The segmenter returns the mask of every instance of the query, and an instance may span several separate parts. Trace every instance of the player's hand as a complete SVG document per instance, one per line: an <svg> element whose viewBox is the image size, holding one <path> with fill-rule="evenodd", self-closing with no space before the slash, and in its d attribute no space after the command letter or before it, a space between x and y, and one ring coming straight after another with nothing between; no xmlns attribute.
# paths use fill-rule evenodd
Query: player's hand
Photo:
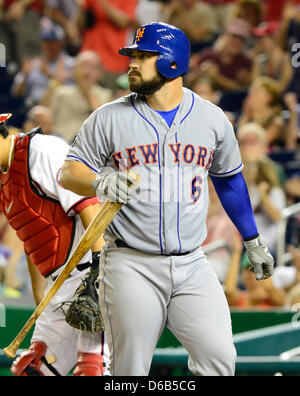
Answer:
<svg viewBox="0 0 300 396"><path fill-rule="evenodd" d="M125 204L131 199L135 191L135 185L136 181L130 175L128 172L114 172L104 176L101 175L97 176L96 180L93 184L94 188L97 183L96 190L96 194L100 199L103 197L107 198L111 202L117 202Z"/></svg>
<svg viewBox="0 0 300 396"><path fill-rule="evenodd" d="M255 273L257 281L267 279L272 276L274 269L274 260L267 247L263 242L260 234L258 237L252 240L245 242L244 243L249 259L253 266L250 269Z"/></svg>

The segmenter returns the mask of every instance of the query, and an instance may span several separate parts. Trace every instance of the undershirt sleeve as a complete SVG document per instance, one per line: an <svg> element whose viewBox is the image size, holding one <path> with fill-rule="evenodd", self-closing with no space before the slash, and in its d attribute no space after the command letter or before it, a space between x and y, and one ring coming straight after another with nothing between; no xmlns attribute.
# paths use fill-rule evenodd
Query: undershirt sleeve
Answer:
<svg viewBox="0 0 300 396"><path fill-rule="evenodd" d="M225 211L242 236L244 240L248 240L252 239L258 235L257 227L246 183L241 172L240 172L232 176L220 178L211 176L211 179L214 185L217 194Z"/></svg>

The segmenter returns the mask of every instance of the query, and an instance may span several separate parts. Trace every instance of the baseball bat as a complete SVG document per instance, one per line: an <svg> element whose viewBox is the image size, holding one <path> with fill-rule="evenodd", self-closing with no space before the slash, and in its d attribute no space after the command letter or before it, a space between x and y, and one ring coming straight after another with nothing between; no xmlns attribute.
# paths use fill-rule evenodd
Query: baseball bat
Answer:
<svg viewBox="0 0 300 396"><path fill-rule="evenodd" d="M80 261L102 235L120 210L123 205L117 202L110 202L107 199L106 201L88 227L79 242L71 257L69 258L62 271L32 315L19 333L10 345L3 350L6 356L10 358L15 358L18 349L24 339L39 317L56 293ZM139 184L140 176L130 171L131 178L132 176L135 181L135 185Z"/></svg>

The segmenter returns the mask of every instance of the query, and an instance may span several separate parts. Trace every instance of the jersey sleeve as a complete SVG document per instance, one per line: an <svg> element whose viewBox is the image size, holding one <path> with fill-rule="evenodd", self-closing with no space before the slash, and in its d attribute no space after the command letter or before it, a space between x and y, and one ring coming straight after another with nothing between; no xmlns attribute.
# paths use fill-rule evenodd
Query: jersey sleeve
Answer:
<svg viewBox="0 0 300 396"><path fill-rule="evenodd" d="M74 215L78 212L78 208L82 209L87 206L94 203L95 198L83 197L63 188L59 182L59 174L64 162L69 147L62 139L52 136L36 135L31 139L30 146L29 165L31 181L38 194L42 197L59 201L64 211L70 215Z"/></svg>
<svg viewBox="0 0 300 396"><path fill-rule="evenodd" d="M96 111L84 122L69 151L65 160L82 162L96 173L99 173L101 169L105 166L110 155L110 149L106 137L104 129L102 125L104 122L99 111Z"/></svg>
<svg viewBox="0 0 300 396"><path fill-rule="evenodd" d="M224 113L222 115L223 121L221 127L221 132L218 138L219 139L218 143L209 172L210 175L216 177L225 177L232 176L242 171L243 165L241 158L238 142L235 135L232 125Z"/></svg>

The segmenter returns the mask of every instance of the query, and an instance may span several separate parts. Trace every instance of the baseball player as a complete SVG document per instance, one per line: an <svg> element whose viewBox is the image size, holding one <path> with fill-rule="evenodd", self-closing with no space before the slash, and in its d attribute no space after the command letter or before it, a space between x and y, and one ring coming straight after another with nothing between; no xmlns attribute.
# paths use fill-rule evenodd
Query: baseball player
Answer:
<svg viewBox="0 0 300 396"><path fill-rule="evenodd" d="M84 231L101 206L97 198L80 197L62 188L57 181L57 177L69 147L64 141L56 137L43 135L39 127L28 134L9 135L4 123L11 115L0 115L0 209L6 216L10 225L15 229L19 238L23 241L37 303L41 300L45 285L44 278L47 280L46 293L60 273L63 265L76 247ZM99 263L97 251L102 248L100 239L95 246L92 269L88 270L91 266L92 258L90 252L85 256L59 290L38 320L33 335L30 348L19 356L12 365L12 373L18 376L38 376L67 375L76 364L73 376L98 376L103 374L103 355L107 366L107 348L103 333L91 333L84 331L79 331L66 323L64 312L59 308L65 303L72 300L76 289L80 287L86 290L91 277ZM78 291L77 298L83 298L83 293ZM95 299L97 304L97 295L95 291Z"/></svg>
<svg viewBox="0 0 300 396"><path fill-rule="evenodd" d="M208 202L208 174L212 179L218 194L228 214L244 238L244 243L258 280L271 277L274 261L257 230L246 186L241 172L243 168L238 145L232 126L221 109L183 87L183 75L188 72L191 45L184 33L175 27L161 23L150 23L139 28L136 34L134 44L120 50L120 54L131 57L129 76L131 94L96 110L83 125L66 159L61 175L61 182L64 187L80 195L91 196L95 194L101 198L125 204L108 229L105 236L106 244L101 253L99 298L111 353L111 375L148 375L154 351L165 326L175 335L189 353L189 368L195 375L210 376L232 376L235 372L236 351L233 342L229 308L222 288L200 246L206 238L206 218ZM136 193L131 186L132 179L126 171L131 168L142 177Z"/></svg>

